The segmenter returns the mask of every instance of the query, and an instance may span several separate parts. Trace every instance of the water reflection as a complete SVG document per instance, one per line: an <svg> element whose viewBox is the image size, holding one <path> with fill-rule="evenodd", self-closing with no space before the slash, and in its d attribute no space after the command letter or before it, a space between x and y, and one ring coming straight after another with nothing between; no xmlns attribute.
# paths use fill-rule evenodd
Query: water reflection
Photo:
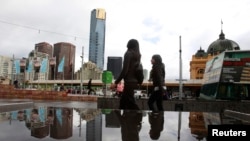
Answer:
<svg viewBox="0 0 250 141"><path fill-rule="evenodd" d="M46 141L59 140L65 140L80 141L84 140L89 141L108 141L112 140L121 141L134 141L144 140L146 141L155 140L164 141L162 140L175 141L179 140L182 141L201 140L205 141L207 137L207 126L211 124L215 125L222 124L249 124L249 121L244 121L230 117L223 113L188 112L172 112L168 111L156 113L152 113L148 111L119 110L103 109L89 109L53 107L37 107L33 109L27 109L19 111L13 111L2 113L0 113L0 140L22 141L33 140L42 140Z"/></svg>
<svg viewBox="0 0 250 141"><path fill-rule="evenodd" d="M121 127L122 141L139 141L139 133L141 129L142 123L142 113L141 111L129 110L124 110L122 114L121 111L117 110L115 110L115 113L119 121L120 121Z"/></svg>
<svg viewBox="0 0 250 141"><path fill-rule="evenodd" d="M148 115L148 119L150 124L150 128L149 133L150 137L152 140L156 140L159 139L160 136L162 131L163 131L164 117L164 113L162 112L150 112Z"/></svg>

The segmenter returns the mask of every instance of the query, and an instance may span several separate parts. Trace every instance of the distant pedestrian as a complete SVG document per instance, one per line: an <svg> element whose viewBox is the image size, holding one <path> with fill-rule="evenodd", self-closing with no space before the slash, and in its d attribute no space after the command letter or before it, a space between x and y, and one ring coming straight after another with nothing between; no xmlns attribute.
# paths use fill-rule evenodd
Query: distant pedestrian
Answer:
<svg viewBox="0 0 250 141"><path fill-rule="evenodd" d="M60 91L64 91L64 84L62 84L60 88Z"/></svg>
<svg viewBox="0 0 250 141"><path fill-rule="evenodd" d="M120 100L120 104L119 108L122 109L139 109L138 105L136 103L134 96L134 90L138 89L139 87L139 81L137 80L136 73L137 66L140 64L141 60L141 54L139 48L139 42L135 39L130 39L127 44L127 50L124 55L123 67L121 72L120 73L119 77L115 80L115 85L117 85L123 78L124 82L124 88L123 93Z"/></svg>
<svg viewBox="0 0 250 141"><path fill-rule="evenodd" d="M88 90L88 95L92 94L90 93L93 92L94 94L94 90L92 88L92 78L90 78L88 84L87 88Z"/></svg>
<svg viewBox="0 0 250 141"><path fill-rule="evenodd" d="M163 95L166 89L165 84L165 66L163 62L162 64L162 59L160 55L156 54L157 55L153 55L151 60L152 68L151 73L151 77L153 84L153 91L150 96L148 100L148 105L150 110L155 111L163 111L163 104L162 106L163 99ZM155 109L154 104L156 102L157 110Z"/></svg>
<svg viewBox="0 0 250 141"><path fill-rule="evenodd" d="M18 80L15 80L14 83L14 87L17 88L18 88Z"/></svg>

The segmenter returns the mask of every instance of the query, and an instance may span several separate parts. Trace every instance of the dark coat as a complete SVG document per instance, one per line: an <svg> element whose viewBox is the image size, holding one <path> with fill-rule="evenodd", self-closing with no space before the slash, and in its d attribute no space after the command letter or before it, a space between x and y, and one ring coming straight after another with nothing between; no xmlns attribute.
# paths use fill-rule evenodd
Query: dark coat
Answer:
<svg viewBox="0 0 250 141"><path fill-rule="evenodd" d="M163 88L161 87L165 85L165 66L162 62L162 60L160 56L161 55L155 55L152 58L155 60L155 64L153 64L151 72L151 76L149 77L151 77L153 82L153 86L156 87Z"/></svg>
<svg viewBox="0 0 250 141"><path fill-rule="evenodd" d="M137 78L135 74L136 70L135 72L137 66L140 62L141 55L140 54L139 48L139 44L137 40L133 39L129 40L129 41L127 45L127 49L128 48L125 54L124 55L123 67L121 72L118 78L116 79L115 84L117 84L123 79L125 83L138 83L138 80L135 78Z"/></svg>
<svg viewBox="0 0 250 141"><path fill-rule="evenodd" d="M90 79L88 83L87 89L91 89L92 85L92 79Z"/></svg>
<svg viewBox="0 0 250 141"><path fill-rule="evenodd" d="M133 82L137 82L137 80L135 74L136 65L138 64L139 60L135 60L137 59L135 58L133 52L129 51L127 51L124 56L123 67L121 72L119 76L116 80L115 83L118 84L123 78L125 83Z"/></svg>

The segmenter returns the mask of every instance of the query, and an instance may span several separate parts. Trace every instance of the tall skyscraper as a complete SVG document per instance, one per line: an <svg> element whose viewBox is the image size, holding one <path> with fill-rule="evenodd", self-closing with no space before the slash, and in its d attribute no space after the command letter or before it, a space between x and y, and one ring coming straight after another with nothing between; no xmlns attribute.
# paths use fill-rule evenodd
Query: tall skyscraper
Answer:
<svg viewBox="0 0 250 141"><path fill-rule="evenodd" d="M56 58L56 66L53 71L56 73L56 79L63 80L63 79L68 80L75 79L73 78L74 74L75 58L75 45L74 45L70 43L61 42L59 43L54 44L54 50L53 54Z"/></svg>
<svg viewBox="0 0 250 141"><path fill-rule="evenodd" d="M46 42L41 42L36 44L35 45L35 49L38 53L39 52L43 53L48 54L48 58L51 58L53 53L53 46L50 44ZM48 75L48 79L50 80L53 78L50 76L54 75L50 72L52 72L52 67L48 67L49 74Z"/></svg>
<svg viewBox="0 0 250 141"><path fill-rule="evenodd" d="M122 57L108 57L107 70L107 71L111 71L114 77L114 79L117 79L118 78L120 73L122 69Z"/></svg>
<svg viewBox="0 0 250 141"><path fill-rule="evenodd" d="M106 20L106 13L104 9L95 9L91 11L91 18L90 29L89 48L89 61L90 61L96 64L99 69L103 70L104 64L104 60L105 42L105 38Z"/></svg>

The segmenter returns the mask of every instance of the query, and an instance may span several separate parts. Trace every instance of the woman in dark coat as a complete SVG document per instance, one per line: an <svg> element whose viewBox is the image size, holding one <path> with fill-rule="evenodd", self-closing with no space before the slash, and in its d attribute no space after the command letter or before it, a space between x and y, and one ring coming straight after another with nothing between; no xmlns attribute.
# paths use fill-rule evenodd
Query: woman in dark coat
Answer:
<svg viewBox="0 0 250 141"><path fill-rule="evenodd" d="M138 81L135 74L136 70L136 66L140 63L141 57L140 51L139 48L139 43L136 39L132 39L128 41L127 46L127 50L124 56L123 67L121 72L118 78L116 79L115 84L116 86L123 78L124 82L124 90L120 100L120 104L119 108L122 109L139 109L138 105L136 103L134 96L134 90L137 89L138 89Z"/></svg>
<svg viewBox="0 0 250 141"><path fill-rule="evenodd" d="M158 111L163 111L163 107L162 103L163 99L163 94L166 89L165 84L165 66L162 62L162 59L160 55L156 54L157 55L153 55L151 61L152 65L151 76L150 76L152 80L153 84L153 91L149 98L148 103L149 109L153 111L157 111L154 106L155 101Z"/></svg>

